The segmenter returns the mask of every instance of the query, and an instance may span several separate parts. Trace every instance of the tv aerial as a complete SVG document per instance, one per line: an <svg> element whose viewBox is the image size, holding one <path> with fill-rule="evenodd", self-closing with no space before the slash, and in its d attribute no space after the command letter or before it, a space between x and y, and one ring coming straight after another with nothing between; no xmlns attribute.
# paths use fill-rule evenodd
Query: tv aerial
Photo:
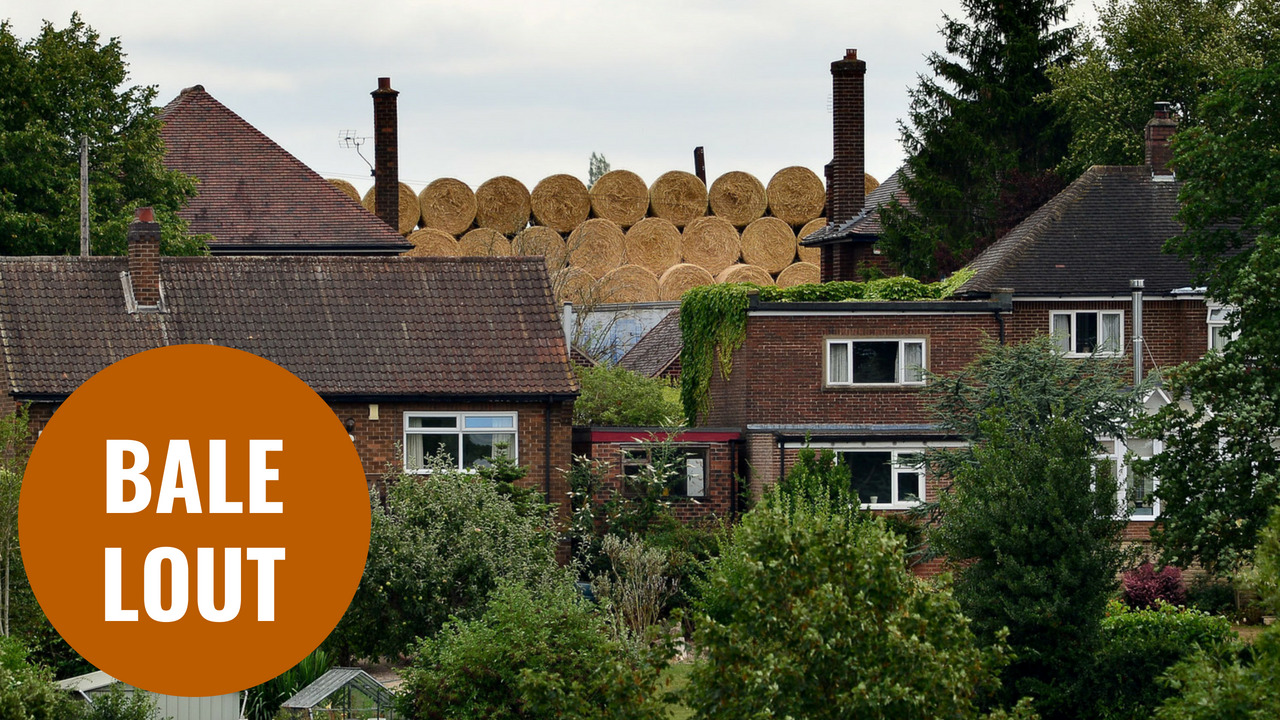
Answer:
<svg viewBox="0 0 1280 720"><path fill-rule="evenodd" d="M338 136L338 143L339 147L351 149L355 149L360 158L369 166L371 176L376 174L374 167L363 154L360 148L371 138L359 136L356 130L349 129L347 130L340 130Z"/></svg>

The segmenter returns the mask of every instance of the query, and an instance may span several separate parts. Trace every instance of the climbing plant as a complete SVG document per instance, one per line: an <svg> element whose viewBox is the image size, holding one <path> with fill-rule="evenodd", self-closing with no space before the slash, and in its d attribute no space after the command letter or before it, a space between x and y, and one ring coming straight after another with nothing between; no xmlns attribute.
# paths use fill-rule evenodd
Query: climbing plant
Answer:
<svg viewBox="0 0 1280 720"><path fill-rule="evenodd" d="M680 320L683 343L681 355L681 399L687 422L693 425L710 410L709 388L713 374L717 369L725 380L732 372L732 356L745 340L749 296L754 293L764 302L914 301L946 298L974 275L972 270L964 269L939 282L927 284L905 276L883 278L863 283L847 281L800 285L787 288L730 283L701 286L687 291L682 298Z"/></svg>

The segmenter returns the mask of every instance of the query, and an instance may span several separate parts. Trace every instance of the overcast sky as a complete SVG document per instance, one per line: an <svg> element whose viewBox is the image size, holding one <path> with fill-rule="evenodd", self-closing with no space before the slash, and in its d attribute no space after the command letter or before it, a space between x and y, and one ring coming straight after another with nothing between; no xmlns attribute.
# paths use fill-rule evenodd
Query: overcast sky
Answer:
<svg viewBox="0 0 1280 720"><path fill-rule="evenodd" d="M784 166L804 165L820 175L832 152L830 63L852 47L867 64L867 171L883 181L902 162L897 123L907 113L909 88L926 69L925 54L942 48L938 29L944 12L960 14L960 0L772 0L594 0L184 0L166 3L138 0L16 0L0 11L21 39L33 36L45 18L62 28L75 10L104 37L119 37L128 56L132 84L158 85L157 103L164 104L185 87L197 84L322 175L347 178L363 190L372 184L367 167L354 150L338 147L341 130L372 137L371 92L380 76L389 76L399 95L401 180L418 189L437 177L457 177L473 187L496 175L512 175L532 188L542 177L565 172L586 179L590 153L604 153L614 169L632 169L649 182L672 168L693 171L692 148L704 145L709 180L733 169L750 172L765 182ZM1088 0L1076 0L1075 22L1095 17ZM372 161L371 141L362 151Z"/></svg>

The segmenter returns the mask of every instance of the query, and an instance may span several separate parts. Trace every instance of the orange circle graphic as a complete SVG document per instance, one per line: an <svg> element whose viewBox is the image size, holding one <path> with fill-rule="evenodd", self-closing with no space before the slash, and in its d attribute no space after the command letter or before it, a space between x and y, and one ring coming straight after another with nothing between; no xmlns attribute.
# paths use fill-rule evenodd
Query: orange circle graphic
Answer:
<svg viewBox="0 0 1280 720"><path fill-rule="evenodd" d="M221 695L257 685L288 670L322 642L348 607L363 571L370 538L370 503L362 465L348 434L327 404L303 382L279 365L248 353L218 346L184 345L150 350L119 361L89 379L59 407L40 434L25 473L19 509L20 542L26 570L39 603L58 632L92 664L125 683L160 694L183 696Z"/></svg>

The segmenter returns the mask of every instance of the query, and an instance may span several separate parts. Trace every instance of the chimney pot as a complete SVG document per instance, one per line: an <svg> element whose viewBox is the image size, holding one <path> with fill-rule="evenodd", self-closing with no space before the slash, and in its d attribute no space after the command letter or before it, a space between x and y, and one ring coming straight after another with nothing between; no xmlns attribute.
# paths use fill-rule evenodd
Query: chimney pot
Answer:
<svg viewBox="0 0 1280 720"><path fill-rule="evenodd" d="M857 49L846 49L845 60L857 60Z"/></svg>
<svg viewBox="0 0 1280 720"><path fill-rule="evenodd" d="M135 218L138 222L149 223L155 222L154 217L154 211L152 207L138 207L135 213Z"/></svg>
<svg viewBox="0 0 1280 720"><path fill-rule="evenodd" d="M378 90L391 90L390 77L379 77L378 80Z"/></svg>

